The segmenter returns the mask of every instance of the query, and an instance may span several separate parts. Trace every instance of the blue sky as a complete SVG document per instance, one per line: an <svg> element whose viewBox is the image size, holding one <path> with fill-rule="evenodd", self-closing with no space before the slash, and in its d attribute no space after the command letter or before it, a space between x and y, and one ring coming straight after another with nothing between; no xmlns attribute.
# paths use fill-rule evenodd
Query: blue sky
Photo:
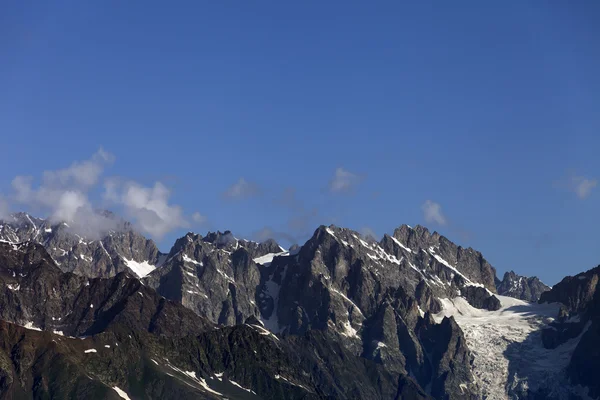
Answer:
<svg viewBox="0 0 600 400"><path fill-rule="evenodd" d="M177 2L57 2L38 4L10 0L0 6L0 128L3 150L0 159L0 192L5 209L25 209L42 214L55 212L46 185L76 185L88 204L111 207L144 224L164 251L183 232L232 229L237 236L260 236L270 232L279 238L303 240L320 224L331 223L381 235L404 223L426 225L460 244L480 250L501 273L512 268L521 274L537 275L549 283L600 263L599 224L600 128L600 2L417 3L381 2L376 5L360 2ZM156 229L140 210L149 204L166 220ZM86 184L73 172L85 159L94 179ZM30 180L16 193L14 178L32 175ZM105 182L117 182L115 195L106 197ZM51 183L45 171L57 171Z"/></svg>

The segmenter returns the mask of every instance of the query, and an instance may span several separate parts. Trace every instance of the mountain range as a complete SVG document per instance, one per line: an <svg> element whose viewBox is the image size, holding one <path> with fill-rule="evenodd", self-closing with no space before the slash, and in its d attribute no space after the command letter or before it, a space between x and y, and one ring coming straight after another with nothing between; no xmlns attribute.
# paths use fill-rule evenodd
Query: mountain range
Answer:
<svg viewBox="0 0 600 400"><path fill-rule="evenodd" d="M493 266L476 250L458 246L443 236L424 227L403 225L378 241L346 228L320 225L304 245L285 249L271 239L260 243L235 237L231 231L202 234L189 233L177 240L167 254L161 253L153 241L138 233L131 224L103 210L97 214L106 220L105 231L92 232L70 221L53 221L18 212L0 224L0 398L172 398L361 399L598 398L600 391L593 372L600 371L598 363L600 292L597 288L598 268L565 280L551 288L534 277L527 278L508 271L500 281Z"/></svg>

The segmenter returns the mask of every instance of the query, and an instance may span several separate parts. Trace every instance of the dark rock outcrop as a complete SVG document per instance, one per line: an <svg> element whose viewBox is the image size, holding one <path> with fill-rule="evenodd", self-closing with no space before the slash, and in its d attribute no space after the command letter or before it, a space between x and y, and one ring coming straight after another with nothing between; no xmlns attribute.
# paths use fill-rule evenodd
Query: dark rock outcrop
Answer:
<svg viewBox="0 0 600 400"><path fill-rule="evenodd" d="M509 271L504 274L502 281L498 281L496 285L497 294L507 296L527 301L534 302L538 301L542 293L543 293L551 289L536 277L526 277L517 275L514 271Z"/></svg>
<svg viewBox="0 0 600 400"><path fill-rule="evenodd" d="M425 253L432 256L440 264L455 267L465 278L482 284L492 292L496 291L495 284L496 270L483 257L481 253L470 248L464 248L455 244L443 236L436 232L431 233L428 229L422 226L418 225L412 228L407 225L403 225L394 231L393 238L412 251L405 251L406 255Z"/></svg>
<svg viewBox="0 0 600 400"><path fill-rule="evenodd" d="M68 336L87 336L108 330L115 325L126 325L130 330L152 332L173 336L195 334L211 327L211 323L179 304L166 300L147 287L129 273L123 272L113 278L107 279L100 278L92 279L60 271L42 246L34 243L27 243L19 245L0 243L0 319L21 325L51 331L56 331Z"/></svg>
<svg viewBox="0 0 600 400"><path fill-rule="evenodd" d="M480 286L465 286L461 291L462 295L469 303L472 306L479 309L484 309L490 311L495 311L501 309L501 304L499 299L495 296L489 293L488 290Z"/></svg>
<svg viewBox="0 0 600 400"><path fill-rule="evenodd" d="M251 316L259 317L260 313L256 303L256 292L261 280L261 272L258 265L254 262L253 256L260 257L272 252L281 253L282 249L273 241L260 243L237 240L227 231L225 234L215 233L204 237L190 233L177 240L162 266L144 278L144 283L167 298L181 303L198 314L205 316L215 323L230 325L239 324Z"/></svg>
<svg viewBox="0 0 600 400"><path fill-rule="evenodd" d="M563 303L558 320L551 328L543 331L543 336L544 345L549 348L554 348L565 343L570 340L579 340L567 367L567 375L572 385L580 385L588 389L588 395L592 398L600 397L600 382L597 378L600 364L600 315L600 266L592 269L572 277L568 276L550 290L542 294L540 298L540 303L549 302Z"/></svg>

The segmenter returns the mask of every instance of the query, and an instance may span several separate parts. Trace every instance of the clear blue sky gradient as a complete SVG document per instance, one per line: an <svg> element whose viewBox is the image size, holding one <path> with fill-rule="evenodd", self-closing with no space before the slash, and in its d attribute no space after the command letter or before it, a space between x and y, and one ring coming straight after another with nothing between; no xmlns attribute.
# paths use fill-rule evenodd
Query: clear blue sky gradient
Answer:
<svg viewBox="0 0 600 400"><path fill-rule="evenodd" d="M180 204L188 215L197 210L209 218L209 226L196 229L230 229L239 236L248 236L265 227L305 237L320 223L372 230L380 236L403 223L428 225L458 243L478 249L502 273L510 268L527 275L538 275L548 283L600 264L600 188L595 188L585 200L555 184L571 175L600 178L600 1L500 2L265 2L181 1L170 3L150 1L46 2L7 1L0 4L0 131L3 145L0 160L0 193L8 194L15 175L40 175L43 170L61 168L88 157L102 146L117 158L106 174L131 178L148 185L159 179L173 190L172 203ZM352 194L331 195L325 190L337 166L364 177ZM261 196L236 202L223 200L221 193L241 177L261 187ZM427 198L440 203L449 223L444 226L425 223L420 206ZM290 186L297 191L296 209L285 208L275 200ZM159 242L164 251L182 231L176 231Z"/></svg>

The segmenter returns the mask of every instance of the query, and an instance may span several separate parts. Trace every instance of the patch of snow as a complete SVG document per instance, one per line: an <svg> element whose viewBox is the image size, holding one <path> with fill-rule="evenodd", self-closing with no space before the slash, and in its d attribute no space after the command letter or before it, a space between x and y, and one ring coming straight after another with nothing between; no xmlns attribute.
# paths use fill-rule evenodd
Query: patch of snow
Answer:
<svg viewBox="0 0 600 400"><path fill-rule="evenodd" d="M269 280L265 284L266 289L266 293L260 293L259 297L270 296L273 302L273 309L270 315L266 318L261 314L260 318L263 325L270 331L274 333L279 333L280 329L278 317L278 303L280 287L280 284L279 284L273 280L274 275L271 275ZM287 267L286 265L281 276L282 283L285 278L287 271Z"/></svg>
<svg viewBox="0 0 600 400"><path fill-rule="evenodd" d="M138 262L134 260L129 260L123 257L123 259L128 268L130 268L139 278L143 278L157 268L153 265L149 264L149 261Z"/></svg>
<svg viewBox="0 0 600 400"><path fill-rule="evenodd" d="M201 262L199 262L191 258L185 254L182 257L184 262L186 262L193 263L193 264L202 266L204 264Z"/></svg>
<svg viewBox="0 0 600 400"><path fill-rule="evenodd" d="M476 381L481 388L483 397L491 400L508 398L508 391L517 393L528 388L532 390L542 387L565 391L570 391L564 379L563 371L570 360L570 356L577 345L581 336L570 340L554 349L544 349L541 338L541 332L558 314L559 304L543 304L531 303L508 297L497 295L502 307L496 311L474 309L464 298L440 299L443 310L433 318L439 322L445 316L453 316L463 331L469 348L474 357L473 370Z"/></svg>
<svg viewBox="0 0 600 400"><path fill-rule="evenodd" d="M212 389L211 389L203 378L199 378L194 371L186 371L173 366L173 365L169 364L169 367L178 372L190 378L196 383L203 389L208 392L214 394L218 396L223 396L223 394Z"/></svg>
<svg viewBox="0 0 600 400"><path fill-rule="evenodd" d="M362 239L358 238L360 239L358 239L359 241L363 246L368 248L371 249L371 247L367 242Z"/></svg>
<svg viewBox="0 0 600 400"><path fill-rule="evenodd" d="M358 335L358 331L352 327L351 322L348 320L342 324L343 330L339 333L344 336L351 337L359 337Z"/></svg>
<svg viewBox="0 0 600 400"><path fill-rule="evenodd" d="M103 242L101 241L99 241L100 246L108 257L110 258L110 255L104 246Z"/></svg>
<svg viewBox="0 0 600 400"><path fill-rule="evenodd" d="M208 299L208 296L207 295L196 291L186 290L187 293L197 295L201 295L207 299Z"/></svg>
<svg viewBox="0 0 600 400"><path fill-rule="evenodd" d="M111 388L122 398L126 400L131 400L125 391L122 390L116 386L115 386Z"/></svg>
<svg viewBox="0 0 600 400"><path fill-rule="evenodd" d="M223 394L214 390L209 387L204 378L197 378L198 383L207 391L210 393L211 393L215 394L219 396L223 396Z"/></svg>
<svg viewBox="0 0 600 400"><path fill-rule="evenodd" d="M288 252L287 251L283 251L279 253L269 253L265 255L258 257L252 260L257 264L260 264L266 266L267 266L272 262L275 257L280 256L284 256L288 254Z"/></svg>
<svg viewBox="0 0 600 400"><path fill-rule="evenodd" d="M155 363L156 365L160 365L159 364L156 360L152 359L150 360Z"/></svg>
<svg viewBox="0 0 600 400"><path fill-rule="evenodd" d="M109 348L112 346L108 345L104 345L105 348Z"/></svg>
<svg viewBox="0 0 600 400"><path fill-rule="evenodd" d="M412 253L412 250L404 245L398 240L395 237L391 236L390 236L395 243L399 246L406 251L410 253Z"/></svg>
<svg viewBox="0 0 600 400"><path fill-rule="evenodd" d="M454 267L452 266L445 260L438 255L432 253L433 257L439 262L451 270L458 275L460 275L467 283L468 284L475 286L477 286L477 284L473 282L464 275ZM430 250L431 252L431 247Z"/></svg>
<svg viewBox="0 0 600 400"><path fill-rule="evenodd" d="M34 326L33 322L27 322L23 327L30 330L41 331L41 329L37 327Z"/></svg>
<svg viewBox="0 0 600 400"><path fill-rule="evenodd" d="M302 385L295 383L288 379L278 374L277 374L273 377L278 380L282 380L294 386L295 386L299 387L305 390L310 392L311 391Z"/></svg>
<svg viewBox="0 0 600 400"><path fill-rule="evenodd" d="M243 387L239 384L231 380L229 380L229 384L230 383L235 386L239 387L241 389L250 393L252 393L256 394L255 392L250 389L248 389Z"/></svg>
<svg viewBox="0 0 600 400"><path fill-rule="evenodd" d="M90 308L94 308L94 305L92 304L90 304Z"/></svg>
<svg viewBox="0 0 600 400"><path fill-rule="evenodd" d="M216 271L227 280L232 283L235 283L234 279L228 275L228 274L221 270L222 269L217 268Z"/></svg>
<svg viewBox="0 0 600 400"><path fill-rule="evenodd" d="M385 343L381 342L377 342L376 350L377 349L379 349L387 347L387 345Z"/></svg>
<svg viewBox="0 0 600 400"><path fill-rule="evenodd" d="M7 286L10 290L15 291L19 291L20 289L20 284L7 284Z"/></svg>
<svg viewBox="0 0 600 400"><path fill-rule="evenodd" d="M45 232L47 233L51 233L52 231L52 229L50 228L45 228Z"/></svg>
<svg viewBox="0 0 600 400"><path fill-rule="evenodd" d="M280 339L270 331L258 325L248 325L256 329L260 334L265 336L269 336L273 338L278 341L280 341Z"/></svg>
<svg viewBox="0 0 600 400"><path fill-rule="evenodd" d="M336 289L332 288L330 288L330 291L340 296L345 300L353 305L356 310L362 315L363 315L362 311L360 309L354 302L341 292Z"/></svg>
<svg viewBox="0 0 600 400"><path fill-rule="evenodd" d="M95 349L88 349L83 352L85 353L97 353L97 350Z"/></svg>
<svg viewBox="0 0 600 400"><path fill-rule="evenodd" d="M62 336L64 336L64 335L63 331L53 330L52 332L55 334Z"/></svg>

